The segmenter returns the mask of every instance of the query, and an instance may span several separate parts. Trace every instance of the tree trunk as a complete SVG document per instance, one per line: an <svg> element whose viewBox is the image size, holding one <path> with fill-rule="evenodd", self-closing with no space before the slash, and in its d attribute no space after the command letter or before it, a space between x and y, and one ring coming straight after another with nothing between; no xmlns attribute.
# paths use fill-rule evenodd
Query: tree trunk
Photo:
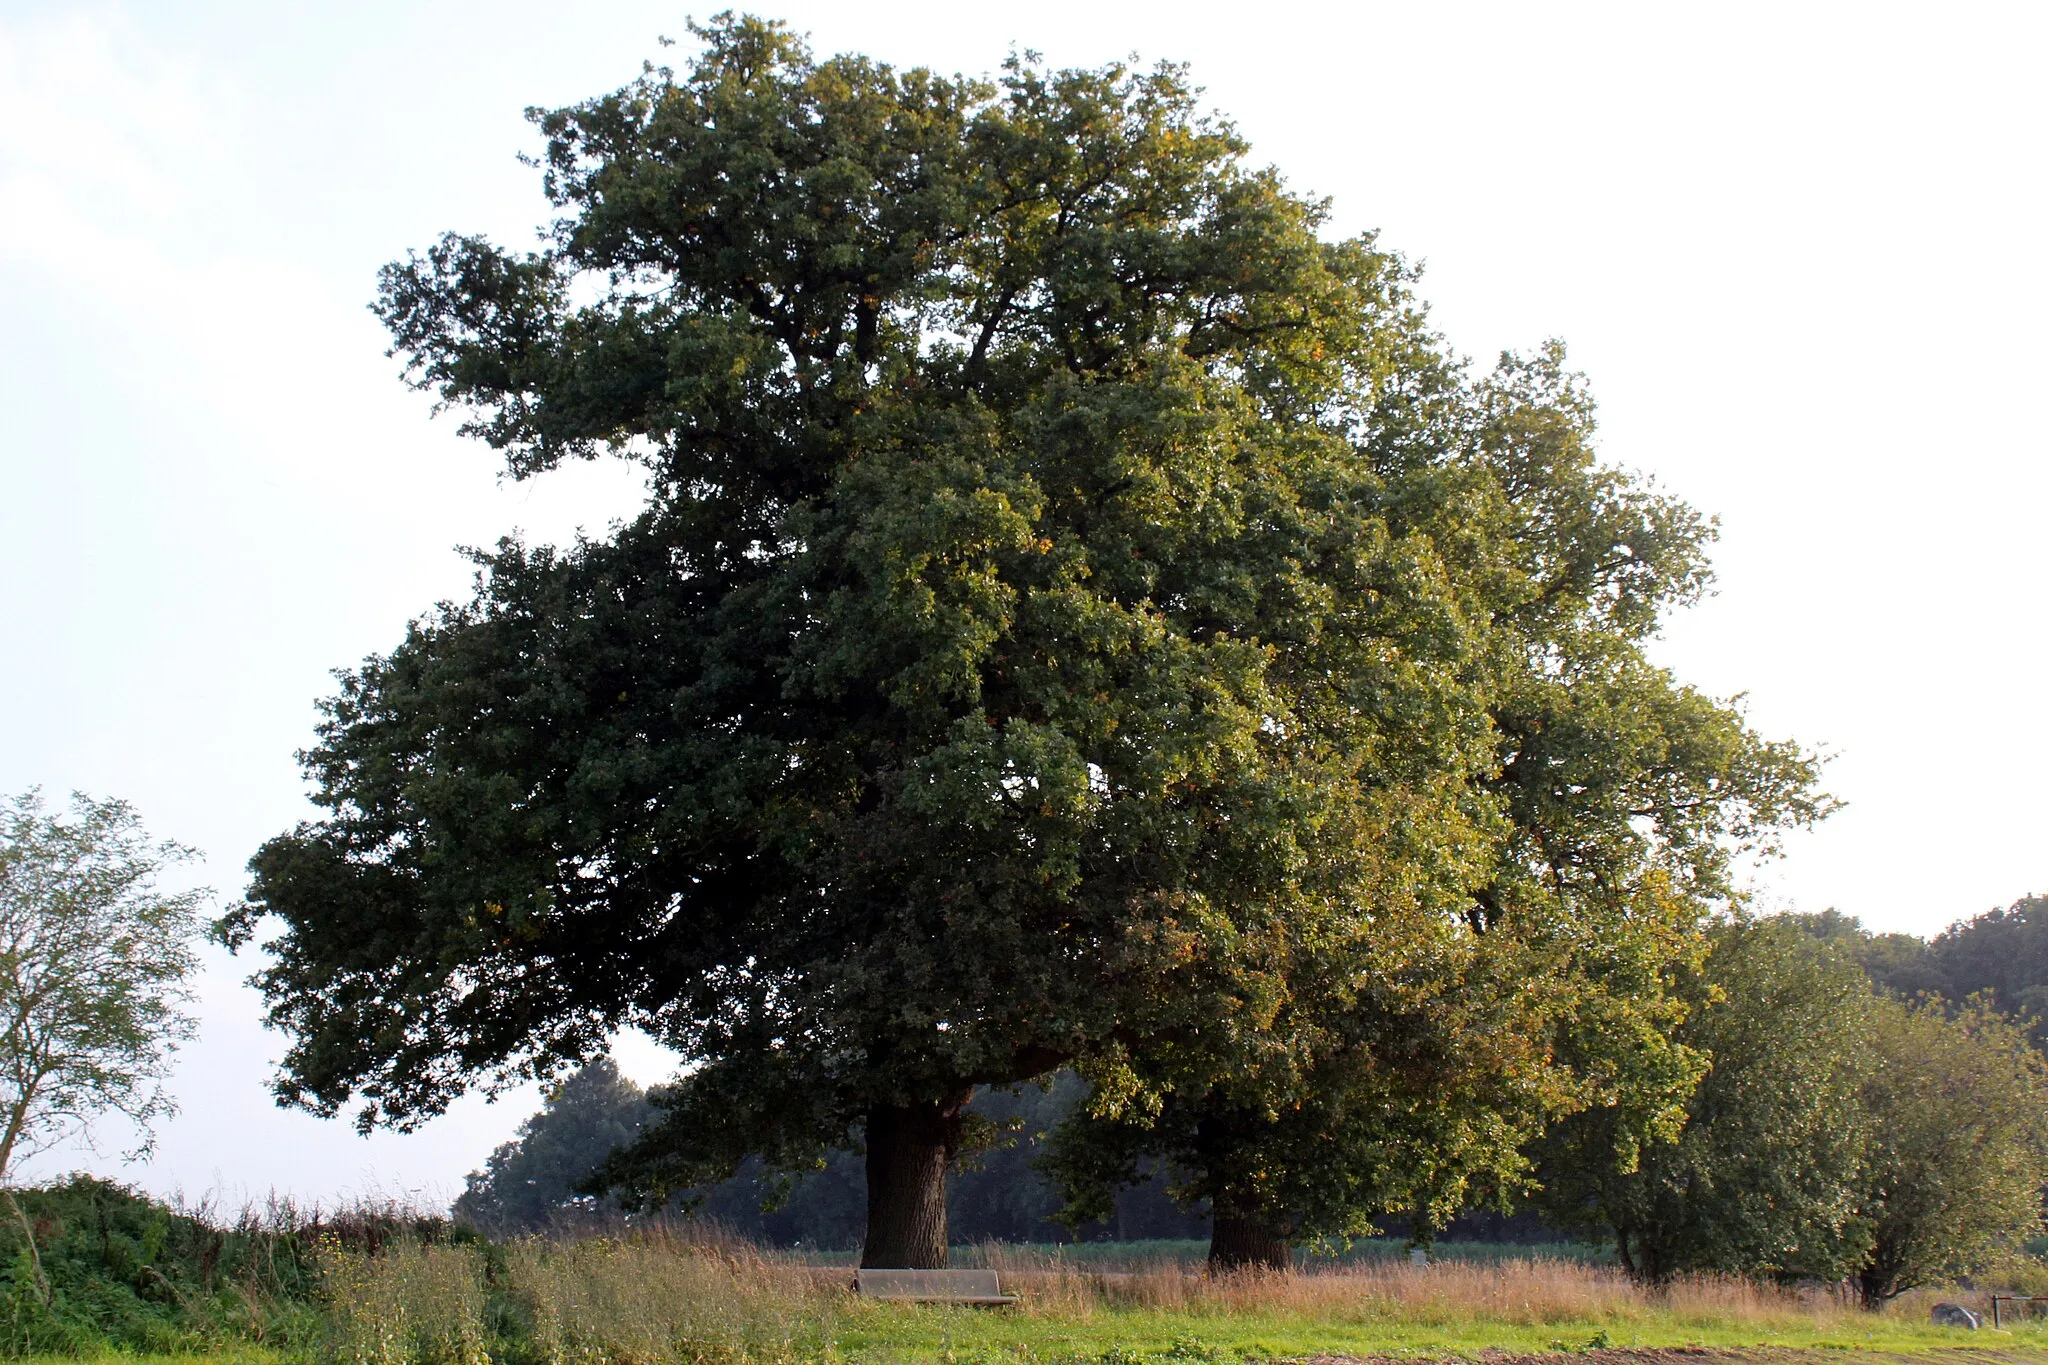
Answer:
<svg viewBox="0 0 2048 1365"><path fill-rule="evenodd" d="M1854 1277L1862 1308L1873 1312L1880 1311L1899 1291L1897 1284L1900 1276L1895 1268L1880 1259L1868 1265Z"/></svg>
<svg viewBox="0 0 2048 1365"><path fill-rule="evenodd" d="M1625 1271L1637 1284L1655 1286L1667 1284L1676 1273L1670 1257L1668 1241L1660 1241L1654 1231L1621 1227L1616 1230L1617 1258Z"/></svg>
<svg viewBox="0 0 2048 1365"><path fill-rule="evenodd" d="M865 1268L944 1268L948 1261L946 1175L959 1137L961 1112L972 1092L971 1088L944 1102L871 1109L866 1127L867 1226L860 1265Z"/></svg>
<svg viewBox="0 0 2048 1365"><path fill-rule="evenodd" d="M1208 1264L1211 1271L1227 1271L1250 1268L1266 1270L1285 1271L1291 1267L1291 1246L1288 1239L1254 1219L1218 1211L1213 1218Z"/></svg>

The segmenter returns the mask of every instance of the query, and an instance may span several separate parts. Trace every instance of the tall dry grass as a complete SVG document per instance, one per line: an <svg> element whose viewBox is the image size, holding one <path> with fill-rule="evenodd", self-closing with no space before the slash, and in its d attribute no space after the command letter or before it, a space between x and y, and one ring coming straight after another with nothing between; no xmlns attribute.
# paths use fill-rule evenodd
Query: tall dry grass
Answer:
<svg viewBox="0 0 2048 1365"><path fill-rule="evenodd" d="M483 1251L473 1246L387 1240L375 1252L353 1249L331 1235L320 1244L317 1257L328 1316L327 1355L347 1365L489 1365Z"/></svg>
<svg viewBox="0 0 2048 1365"><path fill-rule="evenodd" d="M1022 1297L1023 1312L1083 1318L1105 1310L1141 1308L1201 1316L1266 1316L1340 1322L1396 1322L1436 1326L1480 1322L1527 1326L1581 1323L1622 1325L1652 1321L1699 1328L1742 1326L1766 1331L1843 1325L1861 1311L1833 1291L1785 1288L1732 1277L1693 1276L1657 1288L1637 1285L1618 1269L1544 1258L1486 1263L1445 1261L1422 1266L1392 1261L1358 1262L1278 1274L1247 1271L1215 1277L1198 1268L1168 1264L1109 1271L1080 1267L1043 1253L1025 1254L995 1246L978 1249L976 1260L999 1271Z"/></svg>
<svg viewBox="0 0 2048 1365"><path fill-rule="evenodd" d="M370 1254L330 1242L323 1265L331 1358L349 1365L485 1365L490 1356L556 1365L777 1365L832 1356L841 1337L879 1328L899 1333L925 1310L855 1299L846 1267L815 1267L686 1225L679 1229L645 1228L581 1240L533 1239L494 1249L395 1241ZM1487 1327L1737 1331L1750 1336L1842 1330L1869 1319L1846 1298L1826 1290L1799 1291L1732 1278L1694 1277L1656 1288L1637 1286L1616 1269L1560 1260L1412 1264L1378 1260L1318 1267L1287 1274L1248 1272L1216 1276L1172 1262L1107 1270L1046 1253L989 1245L967 1259L997 1269L1021 1301L1011 1313L1042 1322L1050 1335L1097 1319L1098 1332L1115 1333L1118 1315L1158 1313L1186 1320L1190 1329L1232 1318L1304 1326L1471 1329Z"/></svg>
<svg viewBox="0 0 2048 1365"><path fill-rule="evenodd" d="M825 1333L843 1291L844 1272L823 1272L767 1257L745 1244L660 1231L562 1244L533 1239L509 1247L504 1263L508 1295L525 1313L536 1354L550 1365L665 1365L728 1360L779 1361L796 1359Z"/></svg>

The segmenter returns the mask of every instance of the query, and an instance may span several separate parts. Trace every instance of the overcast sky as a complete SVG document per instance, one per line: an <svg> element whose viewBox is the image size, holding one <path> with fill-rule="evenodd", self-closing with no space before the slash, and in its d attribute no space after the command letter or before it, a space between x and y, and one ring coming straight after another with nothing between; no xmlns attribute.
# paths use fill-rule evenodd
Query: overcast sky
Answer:
<svg viewBox="0 0 2048 1365"><path fill-rule="evenodd" d="M1133 53L1189 61L1210 98L1299 189L1332 198L1337 231L1366 230L1428 266L1422 289L1451 342L1476 358L1562 336L1602 402L1603 451L1721 518L1718 595L1673 624L1658 653L1688 681L1747 700L1758 727L1832 750L1828 784L1848 808L1756 875L1759 901L1923 933L2048 885L2048 789L2040 775L2044 666L2044 338L2048 5L1737 5L1047 3L1027 6L805 0L769 8L831 50L951 71L987 72L1014 46L1091 66ZM407 619L468 582L457 545L600 530L640 492L629 470L593 464L517 486L398 381L367 303L379 265L451 228L523 245L544 216L523 111L616 89L685 28L682 8L636 3L0 3L0 792L32 785L130 798L154 831L203 848L206 881L231 899L256 844L310 813L295 763L332 670L395 643ZM122 1165L120 1136L74 1159L161 1191L448 1196L536 1103L531 1090L461 1106L416 1135L373 1137L270 1105L264 1082L282 1040L261 1031L244 961L210 955L202 1027L175 1080L183 1108L150 1165ZM629 1074L658 1080L661 1058L644 1044L622 1054Z"/></svg>

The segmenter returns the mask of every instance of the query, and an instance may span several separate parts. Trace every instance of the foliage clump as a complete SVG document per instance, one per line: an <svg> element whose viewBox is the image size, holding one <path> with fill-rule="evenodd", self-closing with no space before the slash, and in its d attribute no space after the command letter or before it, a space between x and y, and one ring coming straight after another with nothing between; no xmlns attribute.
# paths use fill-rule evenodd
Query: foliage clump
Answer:
<svg viewBox="0 0 2048 1365"><path fill-rule="evenodd" d="M188 1351L214 1343L244 1340L268 1343L304 1342L318 1321L310 1303L314 1278L299 1238L251 1218L226 1230L108 1180L78 1174L59 1184L22 1188L15 1193L36 1242L32 1250L23 1227L0 1221L0 1350L8 1354ZM37 1283L38 1264L47 1282L47 1299Z"/></svg>
<svg viewBox="0 0 2048 1365"><path fill-rule="evenodd" d="M2048 1186L2048 1064L2018 1024L1978 996L1958 1007L1931 994L1909 1002L1874 988L1856 945L1801 916L1731 922L1715 930L1709 956L1680 986L1690 1010L1677 1035L1708 1061L1708 1072L1686 1102L1684 1123L1669 1142L1647 1144L1618 1162L1612 1119L1587 1113L1560 1125L1538 1148L1544 1212L1562 1225L1597 1228L1614 1237L1624 1264L1648 1281L1699 1271L1852 1281L1871 1308L1915 1287L2011 1263L2043 1226L2043 1189Z"/></svg>
<svg viewBox="0 0 2048 1365"><path fill-rule="evenodd" d="M1859 1193L1859 1214L1869 1229L1870 1251L1855 1272L1865 1302L1874 1306L1913 1288L2010 1260L2043 1227L2043 1190L2048 1187L2048 1063L2015 1024L1978 999L1951 1015L1937 999L1915 1006L1885 999L1874 1007L1870 1039L1873 1065L1861 1091L1869 1122L1869 1145Z"/></svg>
<svg viewBox="0 0 2048 1365"><path fill-rule="evenodd" d="M442 1217L386 1203L363 1202L337 1210L307 1209L278 1198L227 1215L210 1205L171 1205L108 1179L76 1174L59 1182L16 1189L24 1220L0 1220L0 1355L211 1352L245 1344L304 1354L330 1340L333 1264L350 1257L358 1264L395 1248L482 1246L479 1237Z"/></svg>
<svg viewBox="0 0 2048 1365"><path fill-rule="evenodd" d="M1782 920L1737 921L1716 928L1704 963L1679 984L1689 1009L1675 1036L1706 1060L1707 1071L1686 1102L1683 1124L1670 1140L1633 1146L1612 1113L1592 1112L1567 1120L1538 1145L1543 1209L1561 1225L1596 1228L1614 1237L1624 1267L1657 1283L1679 1273L1709 1271L1839 1280L1863 1262L1870 1244L1857 1199L1873 1125L1859 1091L1873 1069L1868 1035L1872 993L1856 964L1814 949L1796 927Z"/></svg>
<svg viewBox="0 0 2048 1365"><path fill-rule="evenodd" d="M63 814L49 813L38 790L0 799L0 1187L23 1160L89 1131L96 1118L120 1113L140 1130L147 1145L150 1123L173 1109L163 1084L175 1049L195 1031L186 979L193 969L205 889L165 892L158 883L163 873L197 857L195 849L149 839L132 805L75 793Z"/></svg>

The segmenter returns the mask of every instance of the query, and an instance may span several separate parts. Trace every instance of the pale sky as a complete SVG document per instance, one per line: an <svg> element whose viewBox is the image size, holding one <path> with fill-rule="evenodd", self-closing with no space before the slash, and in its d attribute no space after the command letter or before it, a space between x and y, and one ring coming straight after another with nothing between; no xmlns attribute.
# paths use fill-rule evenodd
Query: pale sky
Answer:
<svg viewBox="0 0 2048 1365"><path fill-rule="evenodd" d="M1838 909L1919 934L2048 886L2048 789L2039 774L2048 564L2038 529L2048 489L2040 378L2047 369L2048 5L1844 5L1048 3L1026 7L798 0L758 11L792 20L822 53L853 49L899 65L985 73L1015 45L1073 65L1139 55L1189 61L1211 99L1299 189L1331 197L1338 230L1381 229L1384 243L1428 264L1422 290L1452 343L1478 359L1561 335L1602 403L1604 452L1721 518L1718 595L1673 623L1658 652L1682 677L1722 696L1744 692L1755 724L1834 752L1826 783L1849 807L1755 876L1767 908ZM684 27L685 9L646 3L0 3L0 791L80 789L135 801L151 829L205 850L204 880L232 899L256 844L310 813L295 764L333 670L396 643L407 619L468 583L456 545L599 531L638 496L628 470L589 465L517 486L399 382L368 303L377 266L454 228L522 245L545 216L522 111L614 90ZM163 1191L336 1199L367 1190L445 1199L535 1105L531 1090L459 1107L414 1136L376 1136L271 1106L264 1082L283 1040L261 1031L244 961L211 954L201 988L203 1027L175 1076L183 1108L148 1165L121 1163L122 1135L67 1159ZM628 1044L628 1073L658 1080L660 1056Z"/></svg>

